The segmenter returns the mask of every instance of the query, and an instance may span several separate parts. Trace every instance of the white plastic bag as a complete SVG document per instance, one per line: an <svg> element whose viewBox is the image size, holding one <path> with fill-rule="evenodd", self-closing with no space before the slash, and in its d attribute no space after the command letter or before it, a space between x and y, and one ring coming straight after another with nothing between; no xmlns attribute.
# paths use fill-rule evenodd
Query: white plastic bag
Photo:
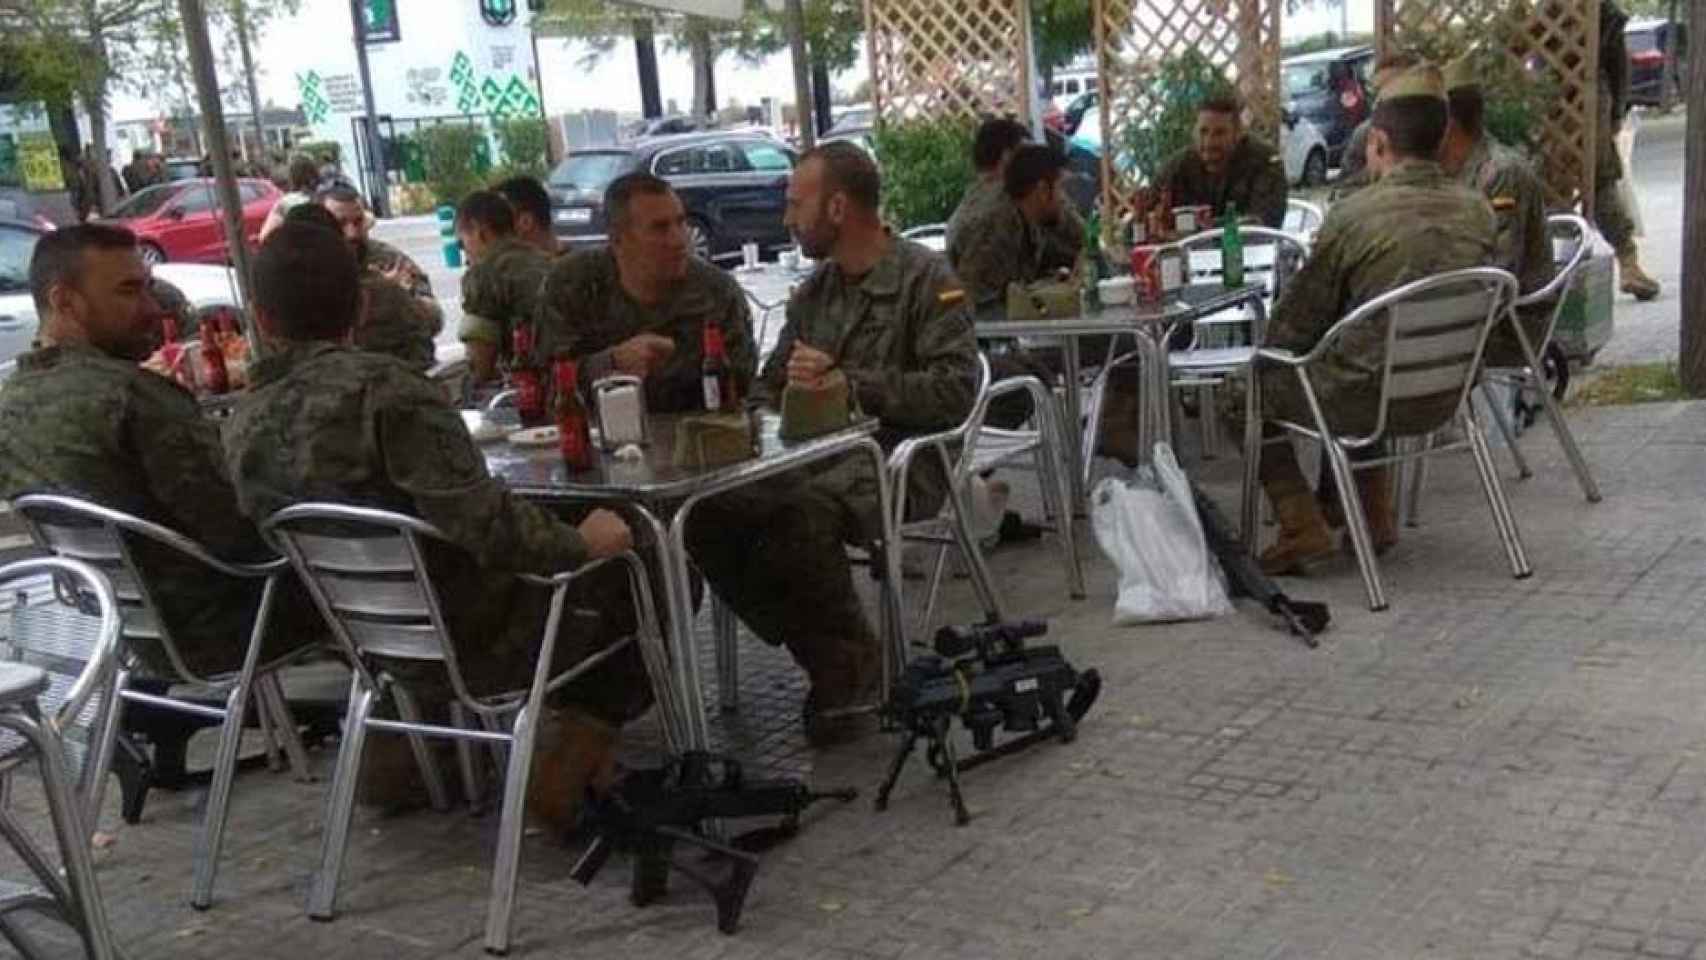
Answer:
<svg viewBox="0 0 1706 960"><path fill-rule="evenodd" d="M1152 466L1141 467L1134 483L1110 476L1097 484L1092 495L1092 527L1099 546L1121 572L1113 622L1117 625L1212 618L1230 611L1231 605L1218 567L1209 551L1187 479L1167 443L1156 444Z"/></svg>

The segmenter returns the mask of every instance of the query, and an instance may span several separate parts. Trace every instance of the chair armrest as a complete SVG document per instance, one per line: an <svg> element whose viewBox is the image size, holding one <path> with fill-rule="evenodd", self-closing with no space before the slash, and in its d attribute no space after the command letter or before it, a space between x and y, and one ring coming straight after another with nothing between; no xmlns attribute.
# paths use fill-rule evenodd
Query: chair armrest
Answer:
<svg viewBox="0 0 1706 960"><path fill-rule="evenodd" d="M1289 349L1273 347L1265 347L1257 350L1255 354L1256 359L1294 368L1305 365L1314 359L1316 351L1312 350L1307 354L1299 355Z"/></svg>
<svg viewBox="0 0 1706 960"><path fill-rule="evenodd" d="M565 586L602 568L617 563L639 564L639 559L632 550L611 556L590 561L571 570L562 571L549 576L527 573L515 574L519 580L534 586L553 588Z"/></svg>

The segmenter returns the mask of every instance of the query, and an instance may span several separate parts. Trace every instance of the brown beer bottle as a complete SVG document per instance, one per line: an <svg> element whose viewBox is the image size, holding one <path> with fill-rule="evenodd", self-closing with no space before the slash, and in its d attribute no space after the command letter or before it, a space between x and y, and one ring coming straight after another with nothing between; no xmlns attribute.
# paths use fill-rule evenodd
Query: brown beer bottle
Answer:
<svg viewBox="0 0 1706 960"><path fill-rule="evenodd" d="M556 361L554 367L554 417L559 433L560 450L566 466L572 471L590 470L597 460L591 439L589 421L578 391L578 372L574 360L561 359Z"/></svg>

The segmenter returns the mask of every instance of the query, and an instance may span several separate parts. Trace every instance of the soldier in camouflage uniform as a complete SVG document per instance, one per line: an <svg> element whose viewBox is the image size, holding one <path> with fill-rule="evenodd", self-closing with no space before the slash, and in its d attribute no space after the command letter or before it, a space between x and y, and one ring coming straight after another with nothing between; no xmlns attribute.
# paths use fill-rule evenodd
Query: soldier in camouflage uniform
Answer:
<svg viewBox="0 0 1706 960"><path fill-rule="evenodd" d="M1158 191L1171 191L1173 206L1211 205L1216 219L1235 207L1241 219L1278 229L1284 225L1288 186L1283 160L1271 146L1256 140L1242 130L1242 105L1232 96L1209 97L1199 105L1194 145L1169 158L1151 182Z"/></svg>
<svg viewBox="0 0 1706 960"><path fill-rule="evenodd" d="M322 193L319 201L332 214L363 272L362 284L369 297L369 307L354 335L357 348L396 356L412 368L424 372L433 365L435 356L433 341L443 327L443 313L433 294L427 274L409 257L395 248L369 236L371 218L359 194L346 187L335 187Z"/></svg>
<svg viewBox="0 0 1706 960"><path fill-rule="evenodd" d="M485 461L460 418L433 383L395 358L342 346L359 313L358 269L330 233L306 224L286 223L263 246L254 266L257 323L274 346L253 370L254 385L225 426L226 455L244 514L258 521L293 503L330 500L417 515L443 532L450 543L428 543L427 561L464 674L475 694L526 687L549 599L549 592L519 583L512 573L554 574L627 549L632 544L626 524L607 511L595 511L576 528L516 497L487 472ZM539 760L529 804L554 827L567 828L587 783L610 772L617 728L650 705L650 690L636 650L632 646L565 687L555 699L568 707L560 750ZM571 591L570 608L593 608L567 618L556 652L565 665L635 630L623 572L611 567ZM369 744L368 782L396 786L399 772L412 768L405 739L385 736ZM429 704L449 698L438 670L400 661L387 666ZM369 796L396 798L375 789Z"/></svg>
<svg viewBox="0 0 1706 960"><path fill-rule="evenodd" d="M629 174L614 181L607 190L605 205L611 228L610 248L573 253L555 260L539 299L538 328L541 359L568 357L578 360L580 381L587 385L610 374L630 374L644 379L647 409L656 413L702 410L705 396L702 371L704 332L710 324L720 328L737 390L744 396L749 390L757 360L747 299L738 284L726 273L691 255L683 204L667 183L648 174Z"/></svg>
<svg viewBox="0 0 1706 960"><path fill-rule="evenodd" d="M202 414L194 397L170 380L137 365L158 343L158 308L146 293L147 273L128 230L90 223L44 235L34 250L31 272L41 331L39 347L19 357L17 370L0 391L0 495L8 499L27 493L59 493L83 498L179 531L222 559L242 562L273 557L254 526L243 519L225 470L216 425ZM148 540L130 542L156 606L190 668L205 675L240 667L259 598L259 585L227 579ZM320 626L304 596L276 604L266 654L275 655L301 645ZM170 676L171 665L154 646L133 644L151 669Z"/></svg>
<svg viewBox="0 0 1706 960"><path fill-rule="evenodd" d="M565 246L553 233L550 195L543 184L536 178L524 175L510 178L492 188L510 202L515 214L515 234L520 241L554 258L568 251Z"/></svg>
<svg viewBox="0 0 1706 960"><path fill-rule="evenodd" d="M945 249L950 263L957 265L977 238L968 226L980 222L1009 206L1006 185L1007 168L1016 151L1030 140L1029 131L1016 121L1006 118L990 118L981 123L974 140L972 157L976 178L946 224ZM1084 223L1074 206L1062 195L1058 204L1059 216L1040 231L1037 237L1041 261L1045 269L1072 268L1083 245Z"/></svg>
<svg viewBox="0 0 1706 960"><path fill-rule="evenodd" d="M961 422L971 409L978 366L971 316L963 289L943 259L921 246L885 235L878 214L880 178L868 155L849 143L830 143L807 155L796 168L788 190L787 222L807 255L825 262L792 296L779 342L759 376L754 398L775 405L788 384L816 385L833 372L842 373L863 412L880 420L879 441L887 448L908 436L950 428ZM781 477L771 484L735 491L702 504L687 528L690 551L712 586L750 628L769 643L786 645L811 680L805 715L808 740L822 746L844 739L858 731L844 709L875 700L881 671L878 639L859 602L843 544L869 545L882 534L877 478L863 454ZM931 516L944 502L947 479L927 456L914 466L906 494L911 517Z"/></svg>
<svg viewBox="0 0 1706 960"><path fill-rule="evenodd" d="M1619 193L1619 183L1625 175L1615 141L1629 107L1629 57L1623 31L1629 17L1614 0L1601 0L1599 11L1599 34L1600 38L1594 203L1593 220L1618 257L1621 290L1641 301L1653 300L1662 292L1660 285L1642 269L1634 238L1635 224Z"/></svg>
<svg viewBox="0 0 1706 960"><path fill-rule="evenodd" d="M1372 116L1358 124L1348 139L1341 158L1340 173L1334 184L1332 200L1337 202L1373 182L1373 177L1366 167L1367 138L1372 126ZM1371 79L1372 94L1377 96L1383 84L1395 76L1416 66L1418 58L1406 52L1396 51L1377 57Z"/></svg>
<svg viewBox="0 0 1706 960"><path fill-rule="evenodd" d="M158 309L158 315L172 317L176 322L180 340L192 338L198 335L198 322L195 310L187 298L176 286L161 278L150 275L148 283L148 293L154 304Z"/></svg>
<svg viewBox="0 0 1706 960"><path fill-rule="evenodd" d="M1332 325L1363 303L1404 284L1442 272L1493 263L1496 226L1487 200L1453 182L1435 160L1448 119L1440 71L1424 66L1398 76L1387 85L1375 110L1369 160L1378 182L1333 207L1316 237L1313 252L1278 300L1264 336L1264 345L1304 353L1313 348ZM1262 567L1271 574L1289 573L1332 551L1332 538L1322 512L1301 471L1290 443L1277 443L1264 448L1260 477L1281 524L1280 540L1261 556ZM1368 433L1375 427L1385 332L1377 325L1343 340L1310 371L1319 400L1334 432ZM1386 468L1357 470L1357 485L1377 549L1387 549L1398 541ZM1261 370L1262 410L1271 419L1310 424L1313 419L1294 372L1284 368ZM1389 411L1388 428L1404 432L1445 421L1455 413L1456 392L1404 402ZM1277 437L1280 428L1269 423L1265 432ZM1361 456L1379 456L1372 448Z"/></svg>
<svg viewBox="0 0 1706 960"><path fill-rule="evenodd" d="M457 214L455 228L470 263L462 278L462 305L464 316L458 333L467 350L471 374L475 383L490 383L499 379L499 365L509 363L513 350L513 332L518 324L533 322L545 277L553 260L538 249L525 244L516 236L513 211L508 201L493 191L478 191L465 198Z"/></svg>
<svg viewBox="0 0 1706 960"><path fill-rule="evenodd" d="M1484 130L1484 96L1472 56L1453 62L1445 72L1450 118L1440 157L1444 170L1460 184L1487 197L1497 220L1496 264L1517 277L1523 295L1543 288L1554 274L1552 250L1547 231L1544 188L1526 160L1517 151L1490 139ZM1507 323L1500 321L1490 335L1485 350L1486 363L1492 366L1526 366L1519 342ZM1529 343L1538 350L1552 311L1552 304L1534 304L1518 313Z"/></svg>

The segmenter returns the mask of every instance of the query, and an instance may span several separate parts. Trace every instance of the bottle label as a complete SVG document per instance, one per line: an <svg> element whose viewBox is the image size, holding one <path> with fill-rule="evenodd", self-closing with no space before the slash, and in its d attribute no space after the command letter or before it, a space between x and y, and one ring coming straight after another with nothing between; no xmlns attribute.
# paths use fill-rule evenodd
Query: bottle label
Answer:
<svg viewBox="0 0 1706 960"><path fill-rule="evenodd" d="M702 379L702 383L705 409L710 412L719 412L722 408L722 394L719 377L712 373L706 373Z"/></svg>

